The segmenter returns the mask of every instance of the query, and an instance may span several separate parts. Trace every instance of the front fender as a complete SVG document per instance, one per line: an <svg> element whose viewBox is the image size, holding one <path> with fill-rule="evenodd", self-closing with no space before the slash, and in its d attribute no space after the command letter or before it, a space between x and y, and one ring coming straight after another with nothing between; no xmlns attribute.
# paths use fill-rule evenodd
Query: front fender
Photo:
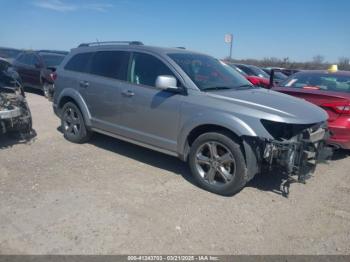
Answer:
<svg viewBox="0 0 350 262"><path fill-rule="evenodd" d="M56 106L58 109L59 115L62 108L60 106L62 101L63 101L68 98L73 100L79 107L84 118L86 126L91 126L91 115L87 105L85 101L81 95L78 91L72 88L65 88L59 95L56 101L57 101Z"/></svg>
<svg viewBox="0 0 350 262"><path fill-rule="evenodd" d="M210 114L204 113L199 113L195 115L186 121L183 126L180 132L178 139L178 151L180 155L185 155L186 148L187 138L191 131L200 126L205 125L214 125L222 127L227 129L231 131L240 137L243 136L251 136L256 137L257 135L251 127L246 123L240 119L232 115L233 114L223 113L214 114L211 111Z"/></svg>

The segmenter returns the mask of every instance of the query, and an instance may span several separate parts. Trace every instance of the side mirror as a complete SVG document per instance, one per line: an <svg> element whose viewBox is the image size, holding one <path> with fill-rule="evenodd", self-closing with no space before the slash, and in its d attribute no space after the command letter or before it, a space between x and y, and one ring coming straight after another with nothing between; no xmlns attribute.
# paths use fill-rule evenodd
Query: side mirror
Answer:
<svg viewBox="0 0 350 262"><path fill-rule="evenodd" d="M160 88L158 89L169 90L178 90L177 83L177 81L175 77L167 75L161 75L157 77L155 83L155 87Z"/></svg>

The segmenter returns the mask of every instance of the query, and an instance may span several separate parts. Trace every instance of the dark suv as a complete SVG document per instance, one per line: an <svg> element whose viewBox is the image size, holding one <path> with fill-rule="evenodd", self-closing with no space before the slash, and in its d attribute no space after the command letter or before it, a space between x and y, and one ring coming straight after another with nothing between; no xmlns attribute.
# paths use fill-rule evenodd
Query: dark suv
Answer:
<svg viewBox="0 0 350 262"><path fill-rule="evenodd" d="M26 51L21 53L16 59L13 64L13 65L19 74L21 78L23 86L42 90L47 93L51 89L55 79L55 75L54 72L57 66L61 63L64 58L69 52L59 51L41 50L43 51Z"/></svg>
<svg viewBox="0 0 350 262"><path fill-rule="evenodd" d="M230 195L238 191L259 172L264 164L282 166L289 175L297 175L302 178L304 169L320 152L327 133L326 125L327 115L321 108L302 100L276 92L252 86L246 79L237 72L224 66L220 61L207 55L178 48L162 48L143 45L139 42L115 43L100 43L83 44L71 52L57 69L53 107L55 112L61 119L61 127L65 138L76 143L86 142L94 131L121 139L174 156L189 162L191 170L199 185L206 189L219 194Z"/></svg>

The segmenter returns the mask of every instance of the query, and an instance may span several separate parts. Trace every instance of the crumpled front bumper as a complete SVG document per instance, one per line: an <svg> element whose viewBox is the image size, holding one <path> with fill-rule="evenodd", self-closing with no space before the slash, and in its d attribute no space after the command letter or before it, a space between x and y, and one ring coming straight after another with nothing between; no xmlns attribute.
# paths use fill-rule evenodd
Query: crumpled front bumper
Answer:
<svg viewBox="0 0 350 262"><path fill-rule="evenodd" d="M12 105L9 107L4 108L0 108L0 134L2 133L6 133L12 131L19 131L30 132L32 129L32 122L31 113L27 103L24 98L19 100L16 104L17 105Z"/></svg>
<svg viewBox="0 0 350 262"><path fill-rule="evenodd" d="M4 120L18 117L22 114L22 110L20 108L16 107L11 109L6 109L0 110L0 120Z"/></svg>
<svg viewBox="0 0 350 262"><path fill-rule="evenodd" d="M326 140L329 138L330 134L326 125L322 124L323 125L316 125L303 131L294 137L288 140L268 140L264 141L264 148L261 155L263 164L267 165L270 168L277 165L285 171L287 175L292 176L294 175L298 177L298 182L304 182L308 175L313 172L317 164L318 163L328 158L332 155L332 149L326 145Z"/></svg>

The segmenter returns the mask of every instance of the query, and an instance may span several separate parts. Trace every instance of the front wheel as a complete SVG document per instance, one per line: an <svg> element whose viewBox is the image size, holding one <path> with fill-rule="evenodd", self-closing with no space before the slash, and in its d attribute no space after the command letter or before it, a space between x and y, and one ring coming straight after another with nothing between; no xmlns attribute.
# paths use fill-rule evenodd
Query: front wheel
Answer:
<svg viewBox="0 0 350 262"><path fill-rule="evenodd" d="M240 146L227 135L219 133L205 133L197 138L194 142L191 147L189 159L189 163L193 176L201 187L211 192L222 195L233 195L243 188L247 182L247 170L244 157Z"/></svg>

